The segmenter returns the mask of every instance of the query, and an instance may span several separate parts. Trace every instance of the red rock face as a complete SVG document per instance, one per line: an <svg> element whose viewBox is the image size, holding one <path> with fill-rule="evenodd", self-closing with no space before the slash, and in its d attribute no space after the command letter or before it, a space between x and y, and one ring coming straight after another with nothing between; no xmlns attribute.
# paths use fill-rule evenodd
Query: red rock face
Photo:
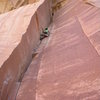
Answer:
<svg viewBox="0 0 100 100"><path fill-rule="evenodd" d="M100 56L99 52L100 30L100 22L99 18L100 14L100 10L97 8L90 5L86 4L82 1L76 0L70 0L69 2L65 4L65 6L56 12L53 21L52 25L53 25L52 29L50 32L52 33L45 47L41 53L37 56L35 58L32 62L23 80L17 96L17 100L29 100L27 99L34 100L100 100ZM38 73L34 75L35 71L36 72Z"/></svg>
<svg viewBox="0 0 100 100"><path fill-rule="evenodd" d="M21 79L22 76L29 64L32 58L32 54L34 49L38 45L40 36L41 29L47 27L50 22L50 5L49 0L43 1L45 0L40 0L40 1L34 4L22 7L18 9L2 15L0 17L0 28L1 26L0 35L0 100L14 100L14 96L16 93L18 87L16 86L19 86ZM44 12L42 15L45 17L42 17L38 14L42 13L42 11L46 12L44 16ZM45 7L47 8L45 10L44 6ZM41 24L42 28L40 26ZM47 5L49 6L45 6L46 5ZM46 20L43 20L44 19Z"/></svg>

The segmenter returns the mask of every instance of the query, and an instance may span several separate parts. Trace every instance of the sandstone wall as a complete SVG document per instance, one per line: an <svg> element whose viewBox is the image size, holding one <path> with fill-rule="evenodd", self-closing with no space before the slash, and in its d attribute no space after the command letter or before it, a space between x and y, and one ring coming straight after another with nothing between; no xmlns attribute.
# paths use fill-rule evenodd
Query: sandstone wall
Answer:
<svg viewBox="0 0 100 100"><path fill-rule="evenodd" d="M0 13L4 13L12 10L20 7L25 5L39 1L40 0L0 0Z"/></svg>
<svg viewBox="0 0 100 100"><path fill-rule="evenodd" d="M95 6L100 8L100 0L84 0L85 2Z"/></svg>
<svg viewBox="0 0 100 100"><path fill-rule="evenodd" d="M47 27L50 23L51 16L50 12L51 2L50 0L40 0L40 1L34 4L22 7L16 10L11 11L11 12L4 14L0 16L0 27L1 25L0 36L0 58L0 100L14 100L18 87L25 71L30 63L31 59L32 61L32 57L33 49L38 45L41 31L43 27L44 28ZM9 20L8 18L9 16Z"/></svg>

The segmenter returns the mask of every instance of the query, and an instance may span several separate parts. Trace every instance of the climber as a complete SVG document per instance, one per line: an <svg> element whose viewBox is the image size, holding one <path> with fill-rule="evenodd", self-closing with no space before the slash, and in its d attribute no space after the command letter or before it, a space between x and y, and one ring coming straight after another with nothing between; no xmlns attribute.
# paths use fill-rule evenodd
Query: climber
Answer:
<svg viewBox="0 0 100 100"><path fill-rule="evenodd" d="M42 32L47 36L49 36L49 32L48 28L44 28L46 29Z"/></svg>
<svg viewBox="0 0 100 100"><path fill-rule="evenodd" d="M45 30L43 30L42 34L40 36L40 40L44 39L44 38L49 36L50 34L49 30L47 29L49 28L45 28Z"/></svg>

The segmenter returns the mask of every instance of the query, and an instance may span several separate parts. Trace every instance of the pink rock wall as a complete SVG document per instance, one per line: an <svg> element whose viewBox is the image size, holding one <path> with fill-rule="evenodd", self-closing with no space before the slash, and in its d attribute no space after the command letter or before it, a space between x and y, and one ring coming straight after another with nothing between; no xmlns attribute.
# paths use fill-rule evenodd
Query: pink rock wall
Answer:
<svg viewBox="0 0 100 100"><path fill-rule="evenodd" d="M16 100L100 100L100 47L100 16L100 9L84 2L80 0L69 0L63 7L55 12L51 30L50 30L52 34L51 34L45 47L42 52L41 52L36 56L35 57L27 71L23 79L19 90L17 96Z"/></svg>
<svg viewBox="0 0 100 100"><path fill-rule="evenodd" d="M52 34L51 34L45 47L42 52L41 52L36 56L35 57L27 71L23 79L19 90L17 96L16 100L100 100L100 55L98 52L100 44L100 13L100 9L88 4L85 4L85 2L78 0L69 0L63 7L55 12L51 30L50 30ZM94 49L98 46L98 50Z"/></svg>
<svg viewBox="0 0 100 100"><path fill-rule="evenodd" d="M23 73L26 69L28 65L29 65L32 58L33 49L38 45L40 36L40 32L41 28L40 27L40 22L42 26L42 28L44 28L49 25L50 21L50 5L49 0L40 0L40 1L34 4L22 7L18 9L2 15L0 17L0 28L1 26L0 35L0 100L14 100L14 96L16 93L17 86L20 84L21 77ZM43 17L41 17L40 13L42 13L42 16ZM46 5L48 4L49 6ZM43 8L45 7L46 9ZM42 12L44 12L43 14Z"/></svg>

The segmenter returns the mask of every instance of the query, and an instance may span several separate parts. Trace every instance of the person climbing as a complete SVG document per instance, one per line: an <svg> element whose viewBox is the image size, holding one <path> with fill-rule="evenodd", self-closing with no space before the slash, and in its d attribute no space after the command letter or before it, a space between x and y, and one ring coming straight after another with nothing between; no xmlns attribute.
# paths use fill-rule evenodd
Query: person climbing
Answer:
<svg viewBox="0 0 100 100"><path fill-rule="evenodd" d="M50 34L49 30L47 29L49 28L45 28L45 30L43 30L42 34L40 36L40 40L41 40L49 36Z"/></svg>
<svg viewBox="0 0 100 100"><path fill-rule="evenodd" d="M44 28L46 29L42 32L47 36L49 36L49 32L48 28Z"/></svg>

